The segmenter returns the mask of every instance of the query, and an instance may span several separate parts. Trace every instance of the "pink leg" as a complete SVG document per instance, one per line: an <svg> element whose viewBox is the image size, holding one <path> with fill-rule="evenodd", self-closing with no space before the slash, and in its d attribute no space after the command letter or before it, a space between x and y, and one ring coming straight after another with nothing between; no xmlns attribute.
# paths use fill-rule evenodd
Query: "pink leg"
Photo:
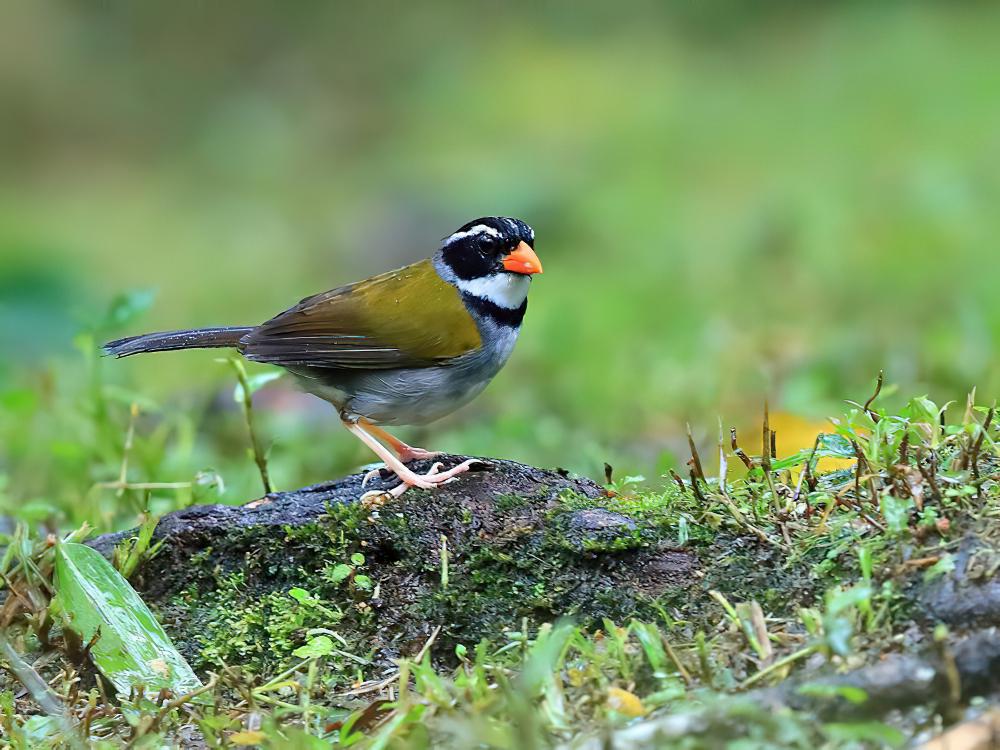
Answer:
<svg viewBox="0 0 1000 750"><path fill-rule="evenodd" d="M405 463L413 460L426 459L437 456L440 452L430 451L409 445L367 420L363 419L359 421L368 433L387 444L397 455L401 461Z"/></svg>
<svg viewBox="0 0 1000 750"><path fill-rule="evenodd" d="M398 487L394 488L388 492L392 497L400 497L409 487L413 486L424 489L432 489L467 471L477 462L473 460L468 460L444 472L439 471L441 464L435 463L426 474L420 475L408 468L384 446L380 443L359 424L344 421L345 427L369 447L402 482ZM365 493L363 498L372 495L382 495L387 493L381 492Z"/></svg>

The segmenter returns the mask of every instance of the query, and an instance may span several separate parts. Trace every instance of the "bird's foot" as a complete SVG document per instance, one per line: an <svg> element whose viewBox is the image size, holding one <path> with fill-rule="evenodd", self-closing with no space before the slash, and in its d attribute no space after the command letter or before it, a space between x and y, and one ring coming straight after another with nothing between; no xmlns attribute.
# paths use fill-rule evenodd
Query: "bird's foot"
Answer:
<svg viewBox="0 0 1000 750"><path fill-rule="evenodd" d="M405 444L401 444L395 449L399 458L404 464L415 460L430 459L442 454L438 451L430 451L417 447L413 447Z"/></svg>
<svg viewBox="0 0 1000 750"><path fill-rule="evenodd" d="M429 451L422 448L410 446L368 420L361 420L365 430L372 435L387 444L403 463L424 459L429 459L441 455L436 451Z"/></svg>
<svg viewBox="0 0 1000 750"><path fill-rule="evenodd" d="M364 493L361 497L361 502L368 507L373 505L377 506L399 497L411 487L417 487L421 489L433 489L452 480L459 475L468 471L472 466L482 462L473 459L469 459L446 471L440 471L443 464L435 462L425 474L421 475L408 469L396 472L397 477L401 480L399 485L388 490L372 491ZM373 478L379 475L381 470L376 469L367 473L362 481L362 488Z"/></svg>

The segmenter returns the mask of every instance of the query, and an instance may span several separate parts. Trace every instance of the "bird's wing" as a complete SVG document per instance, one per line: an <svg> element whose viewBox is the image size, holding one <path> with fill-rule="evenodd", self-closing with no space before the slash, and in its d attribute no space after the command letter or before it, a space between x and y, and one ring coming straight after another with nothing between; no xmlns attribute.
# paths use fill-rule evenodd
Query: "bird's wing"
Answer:
<svg viewBox="0 0 1000 750"><path fill-rule="evenodd" d="M481 345L480 334L457 289L440 278L429 259L415 264L308 298L255 329L242 339L240 350L250 360L286 366L307 366L337 368L381 369L433 366L478 349Z"/></svg>

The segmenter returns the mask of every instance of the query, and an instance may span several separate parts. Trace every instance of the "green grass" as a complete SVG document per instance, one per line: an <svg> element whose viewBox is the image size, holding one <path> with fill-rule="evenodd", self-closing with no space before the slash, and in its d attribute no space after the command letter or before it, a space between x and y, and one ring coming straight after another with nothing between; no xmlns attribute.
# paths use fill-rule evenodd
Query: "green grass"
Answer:
<svg viewBox="0 0 1000 750"><path fill-rule="evenodd" d="M970 534L995 535L1000 514L1000 434L994 408L975 404L939 405L922 396L895 413L884 410L877 399L851 407L813 447L790 457L753 456L744 475L728 474L724 466L738 458L726 442L715 478L705 456L693 456L694 477L649 491L631 477L614 482L599 506L670 534L679 546L713 544L724 553L728 538L754 539L784 562L771 573L780 581L806 566L815 600L785 614L779 600L742 600L716 589L703 594L704 601L679 602L648 621L600 622L585 627L566 621L522 626L478 643L458 643L450 659L430 661L430 642L443 637L437 629L414 658L401 658L389 672L376 668L353 629L337 634L345 606L357 607L378 583L365 574L365 556L346 552L324 569L330 592L343 588L345 599L295 588L272 594L256 608L221 607L227 618L204 630L202 658L215 665L197 696L136 694L118 704L109 703L86 664L103 669L101 653L71 656L60 609L50 610L52 546L22 520L9 543L0 568L8 587L3 636L8 661L21 676L40 672L49 692L16 697L9 682L0 696L0 722L14 747L127 740L137 747L159 746L197 729L211 746L410 748L483 746L501 748L596 747L609 731L638 731L641 721L669 717L679 729L656 746L665 748L824 747L899 746L917 731L939 726L937 715L914 707L883 724L871 719L818 721L813 708L762 713L743 696L747 691L815 673L817 661L838 672L877 661L915 627L906 587L949 573L956 541ZM865 703L865 693L813 683L801 689L814 699ZM816 465L833 457L852 461L849 468L823 472ZM595 505L568 495L562 499L563 512ZM244 584L237 573L227 583L237 602ZM132 450L142 450L147 438L137 431ZM919 559L935 563L911 569L907 561ZM269 665L266 672L243 667L249 663ZM947 632L938 628L933 637L946 642ZM47 701L49 714L33 715Z"/></svg>

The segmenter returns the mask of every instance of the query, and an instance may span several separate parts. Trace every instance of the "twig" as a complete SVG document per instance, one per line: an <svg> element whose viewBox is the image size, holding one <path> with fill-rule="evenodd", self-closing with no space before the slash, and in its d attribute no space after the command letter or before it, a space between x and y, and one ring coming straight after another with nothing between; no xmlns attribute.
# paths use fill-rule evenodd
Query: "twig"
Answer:
<svg viewBox="0 0 1000 750"><path fill-rule="evenodd" d="M691 459L694 470L694 475L705 481L705 476L697 449L694 441L689 422L686 426L687 437L691 454Z"/></svg>
<svg viewBox="0 0 1000 750"><path fill-rule="evenodd" d="M431 647L442 629L442 625L437 625L429 637L413 660L414 663L419 664Z"/></svg>
<svg viewBox="0 0 1000 750"><path fill-rule="evenodd" d="M46 714L57 718L61 718L67 727L69 726L67 713L65 707L59 698L48 686L43 679L31 665L24 661L10 643L5 634L0 633L0 651L13 673L29 692L32 698Z"/></svg>
<svg viewBox="0 0 1000 750"><path fill-rule="evenodd" d="M690 471L690 478L693 492L697 501L703 505L708 502L701 491L697 481L696 470L692 467Z"/></svg>
<svg viewBox="0 0 1000 750"><path fill-rule="evenodd" d="M719 441L718 445L719 449L719 491L724 496L728 496L726 484L727 478L728 462L724 445L724 435L721 417L719 419Z"/></svg>
<svg viewBox="0 0 1000 750"><path fill-rule="evenodd" d="M674 664L685 683L689 686L693 685L693 679L678 656L664 633L661 630L660 635L661 641L668 656Z"/></svg>
<svg viewBox="0 0 1000 750"><path fill-rule="evenodd" d="M210 679L206 684L167 703L162 707L155 718L153 726L158 727L159 723L172 711L190 702L195 698L214 689L218 682L218 675L210 672Z"/></svg>
<svg viewBox="0 0 1000 750"><path fill-rule="evenodd" d="M940 500L941 494L936 478L937 465L936 452L931 452L927 462L929 466L925 467L923 459L924 457L924 452L922 448L918 448L916 465L920 473L931 489L935 500Z"/></svg>
<svg viewBox="0 0 1000 750"><path fill-rule="evenodd" d="M681 492L683 493L687 490L683 480L678 473L674 470L670 468L669 472L672 477L677 484Z"/></svg>
<svg viewBox="0 0 1000 750"><path fill-rule="evenodd" d="M855 493L859 508L862 507L861 502L862 498L860 490L860 485L863 475L868 486L869 496L869 503L873 505L877 505L877 492L874 480L876 475L870 471L870 467L858 443L852 439L851 444L854 449L857 458L855 480Z"/></svg>
<svg viewBox="0 0 1000 750"><path fill-rule="evenodd" d="M737 439L737 433L735 427L730 428L731 447L734 453L744 464L749 469L753 469L754 465L753 460L738 446Z"/></svg>
<svg viewBox="0 0 1000 750"><path fill-rule="evenodd" d="M449 558L448 539L445 534L440 534L440 582L442 589L447 589L449 584Z"/></svg>
<svg viewBox="0 0 1000 750"><path fill-rule="evenodd" d="M273 493L273 487L269 475L266 456L259 442L254 425L254 418L251 387L247 376L246 370L241 361L231 357L228 361L236 373L242 392L242 404L251 442L254 459L259 471L264 489L265 495Z"/></svg>
<svg viewBox="0 0 1000 750"><path fill-rule="evenodd" d="M127 473L130 454L134 443L135 425L139 411L137 403L132 403L130 407L130 417L124 445L119 477L117 496L121 497L128 486L127 481Z"/></svg>
<svg viewBox="0 0 1000 750"><path fill-rule="evenodd" d="M865 403L863 409L876 424L880 419L879 415L869 408L871 405L879 395L882 389L884 381L884 372L880 369L874 393Z"/></svg>
<svg viewBox="0 0 1000 750"><path fill-rule="evenodd" d="M990 409L984 422L980 428L978 437L973 447L971 454L972 475L975 482L977 499L981 494L981 488L978 480L980 479L978 464L979 454L981 450L984 439L992 423L995 414L996 406L995 403Z"/></svg>
<svg viewBox="0 0 1000 750"><path fill-rule="evenodd" d="M814 459L822 436L817 434L812 451L805 464L803 471L801 472L792 498L793 502L797 502L800 496L803 483L810 474L812 462ZM811 514L811 507L807 507L807 514Z"/></svg>
<svg viewBox="0 0 1000 750"><path fill-rule="evenodd" d="M188 489L193 486L193 482L128 482L115 481L111 482L102 482L96 483L96 486L103 489L117 489L121 491L125 489L142 490L173 489Z"/></svg>
<svg viewBox="0 0 1000 750"><path fill-rule="evenodd" d="M5 633L0 632L0 653L12 672L28 691L34 701L44 713L54 718L58 724L67 745L72 748L84 748L85 746L73 725L69 714L62 700L53 692L34 668L22 659L7 638Z"/></svg>
<svg viewBox="0 0 1000 750"><path fill-rule="evenodd" d="M740 689L745 689L780 669L804 658L814 653L817 649L816 645L811 645L780 659L749 677L740 684Z"/></svg>
<svg viewBox="0 0 1000 750"><path fill-rule="evenodd" d="M764 472L767 483L771 493L771 501L776 510L779 499L771 473L772 467L771 461L772 433L769 422L769 407L767 401L765 401L764 408L764 414L762 432L762 450L761 465Z"/></svg>

